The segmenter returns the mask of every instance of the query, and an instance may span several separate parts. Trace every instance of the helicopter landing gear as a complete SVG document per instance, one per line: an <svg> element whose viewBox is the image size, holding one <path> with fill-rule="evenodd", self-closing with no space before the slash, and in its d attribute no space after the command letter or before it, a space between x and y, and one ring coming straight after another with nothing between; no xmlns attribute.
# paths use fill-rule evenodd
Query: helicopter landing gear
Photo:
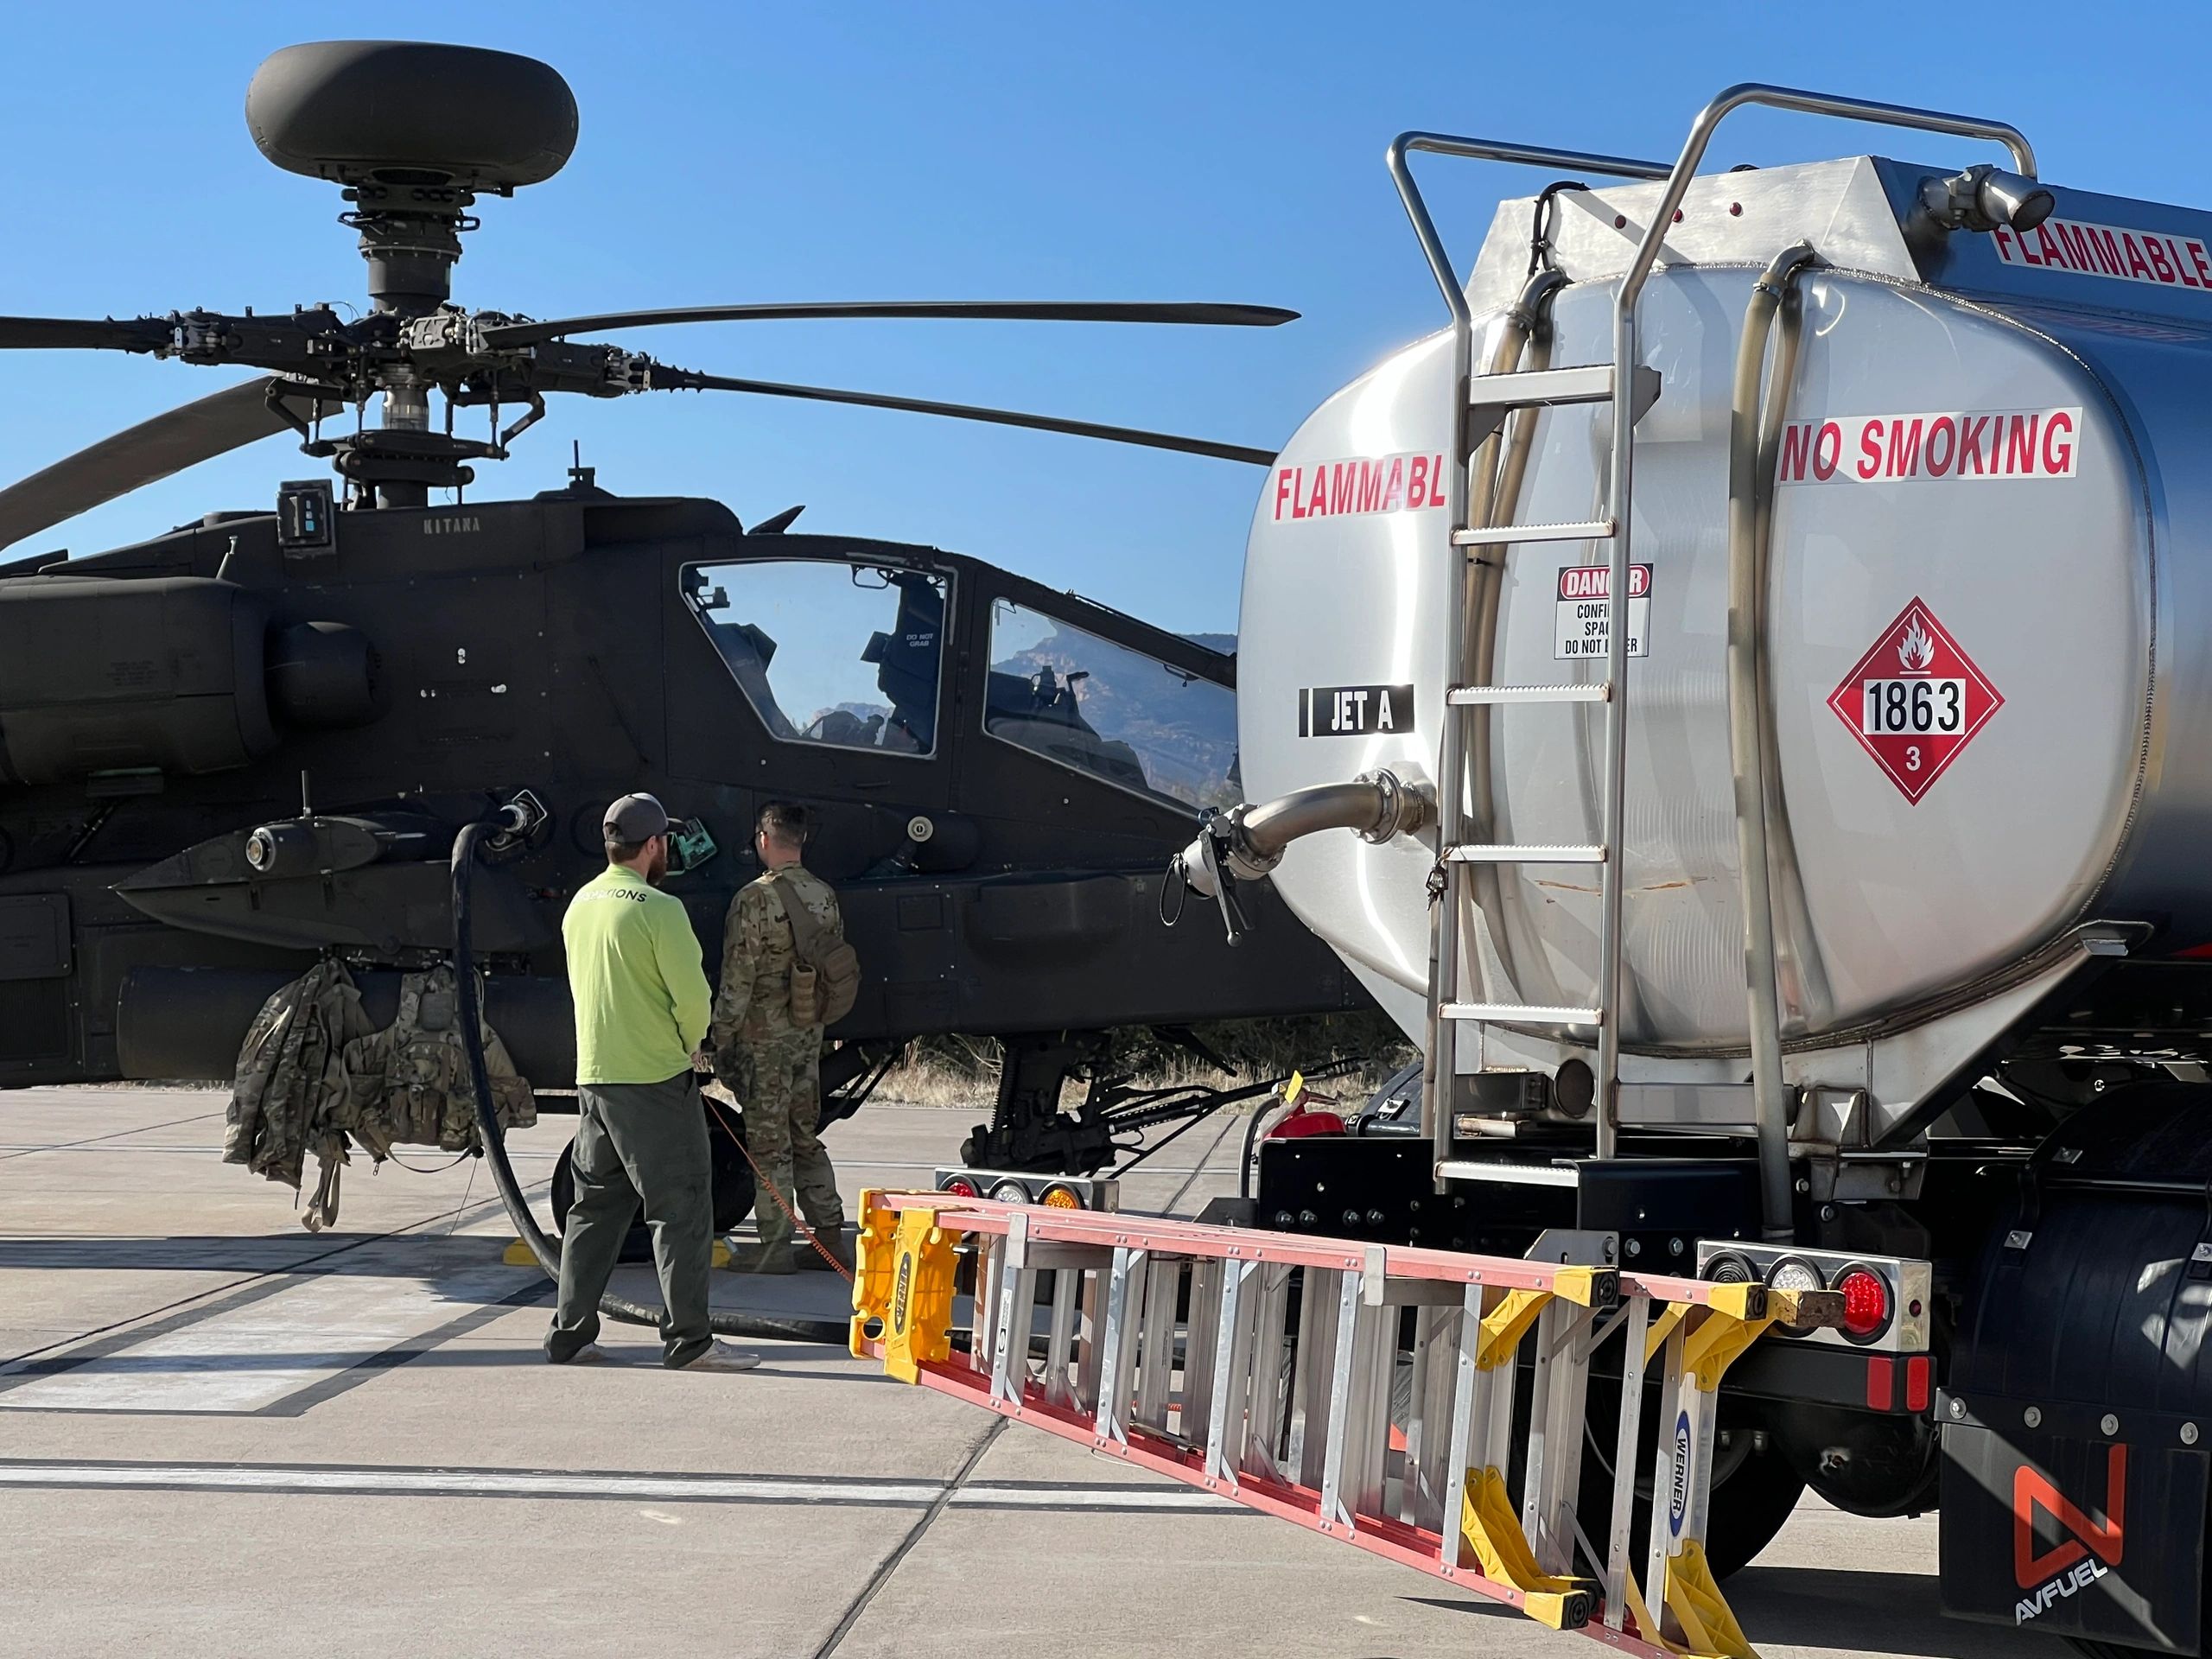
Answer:
<svg viewBox="0 0 2212 1659"><path fill-rule="evenodd" d="M1273 1077L1230 1090L1197 1084L1141 1088L1097 1065L1108 1045L1107 1033L1062 1033L1004 1038L998 1095L991 1122L977 1125L960 1147L960 1161L969 1169L1090 1175L1121 1160L1119 1174L1223 1108L1264 1096L1282 1081ZM1157 1034L1221 1071L1230 1066L1182 1028L1158 1027ZM1061 1109L1063 1086L1071 1076L1087 1079L1086 1094L1072 1113ZM1138 1138L1138 1131L1171 1123L1178 1127L1147 1144Z"/></svg>

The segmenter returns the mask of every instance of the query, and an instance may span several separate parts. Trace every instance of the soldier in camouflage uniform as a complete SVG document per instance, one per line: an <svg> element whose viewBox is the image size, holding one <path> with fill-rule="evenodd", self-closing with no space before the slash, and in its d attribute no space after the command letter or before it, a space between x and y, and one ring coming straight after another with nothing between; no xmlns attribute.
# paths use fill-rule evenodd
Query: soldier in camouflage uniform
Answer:
<svg viewBox="0 0 2212 1659"><path fill-rule="evenodd" d="M795 1024L790 1003L795 946L778 885L788 883L796 899L834 937L842 938L842 918L834 890L800 863L808 824L804 807L775 803L761 810L754 845L766 873L734 895L727 914L722 969L710 1028L716 1074L742 1107L747 1149L765 1179L783 1197L783 1206L764 1191L755 1203L760 1244L733 1255L732 1267L746 1271L786 1274L793 1269L792 1227L784 1206L797 1207L822 1243L849 1267L849 1247L843 1239L844 1213L831 1165L818 1137L821 1026ZM799 1255L806 1265L820 1265L810 1249Z"/></svg>

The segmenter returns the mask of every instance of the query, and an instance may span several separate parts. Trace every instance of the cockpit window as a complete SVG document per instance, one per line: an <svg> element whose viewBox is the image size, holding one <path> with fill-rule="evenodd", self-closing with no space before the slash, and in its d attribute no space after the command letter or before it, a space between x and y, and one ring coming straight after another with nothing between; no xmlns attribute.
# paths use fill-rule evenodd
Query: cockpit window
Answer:
<svg viewBox="0 0 2212 1659"><path fill-rule="evenodd" d="M1226 686L1002 598L993 603L985 724L992 735L1109 782L1193 809L1231 804L1239 798L1235 694Z"/></svg>
<svg viewBox="0 0 2212 1659"><path fill-rule="evenodd" d="M893 567L811 560L768 560L687 566L683 574L684 598L744 693L774 736L785 741L923 755L935 751L947 582L938 575Z"/></svg>

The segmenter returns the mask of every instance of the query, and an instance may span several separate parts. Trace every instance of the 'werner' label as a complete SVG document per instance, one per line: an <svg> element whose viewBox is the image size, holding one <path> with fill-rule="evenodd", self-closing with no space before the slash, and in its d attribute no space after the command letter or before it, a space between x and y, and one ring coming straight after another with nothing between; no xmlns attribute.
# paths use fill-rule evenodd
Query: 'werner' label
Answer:
<svg viewBox="0 0 2212 1659"><path fill-rule="evenodd" d="M1300 691L1300 736L1361 735L1405 733L1414 730L1414 686L1407 684L1306 688Z"/></svg>
<svg viewBox="0 0 2212 1659"><path fill-rule="evenodd" d="M1370 458L1353 458L1278 468L1275 476L1273 516L1277 522L1440 507L1444 505L1445 480L1442 454L1406 452Z"/></svg>
<svg viewBox="0 0 2212 1659"><path fill-rule="evenodd" d="M1991 233L1999 260L2010 265L2050 270L2212 293L2212 255L2202 240L2195 237L2053 218L2024 233L2000 226Z"/></svg>
<svg viewBox="0 0 2212 1659"><path fill-rule="evenodd" d="M2082 410L2073 408L1854 416L1790 423L1783 430L1776 480L1780 484L1872 483L1921 480L2072 478L2075 475Z"/></svg>

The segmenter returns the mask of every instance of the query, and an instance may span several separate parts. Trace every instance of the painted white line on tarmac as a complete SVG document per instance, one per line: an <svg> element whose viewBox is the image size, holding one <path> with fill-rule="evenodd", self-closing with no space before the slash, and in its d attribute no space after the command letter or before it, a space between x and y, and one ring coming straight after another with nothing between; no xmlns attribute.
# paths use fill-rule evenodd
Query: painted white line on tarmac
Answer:
<svg viewBox="0 0 2212 1659"><path fill-rule="evenodd" d="M915 1508L935 1503L945 1489L936 1482L810 1479L778 1477L665 1476L524 1471L452 1471L346 1466L296 1467L138 1463L124 1464L0 1463L0 1488L192 1491L346 1495L811 1503ZM951 1495L954 1506L1032 1510L1230 1510L1234 1507L1210 1494L1170 1487L1106 1485L1066 1486L970 1483Z"/></svg>
<svg viewBox="0 0 2212 1659"><path fill-rule="evenodd" d="M376 1257L387 1254L372 1246L352 1255L345 1268L305 1277L296 1285L233 1310L73 1364L0 1369L0 1409L237 1414L254 1412L376 1357L467 1313L513 1294L518 1281L512 1268L475 1269L430 1280Z"/></svg>

